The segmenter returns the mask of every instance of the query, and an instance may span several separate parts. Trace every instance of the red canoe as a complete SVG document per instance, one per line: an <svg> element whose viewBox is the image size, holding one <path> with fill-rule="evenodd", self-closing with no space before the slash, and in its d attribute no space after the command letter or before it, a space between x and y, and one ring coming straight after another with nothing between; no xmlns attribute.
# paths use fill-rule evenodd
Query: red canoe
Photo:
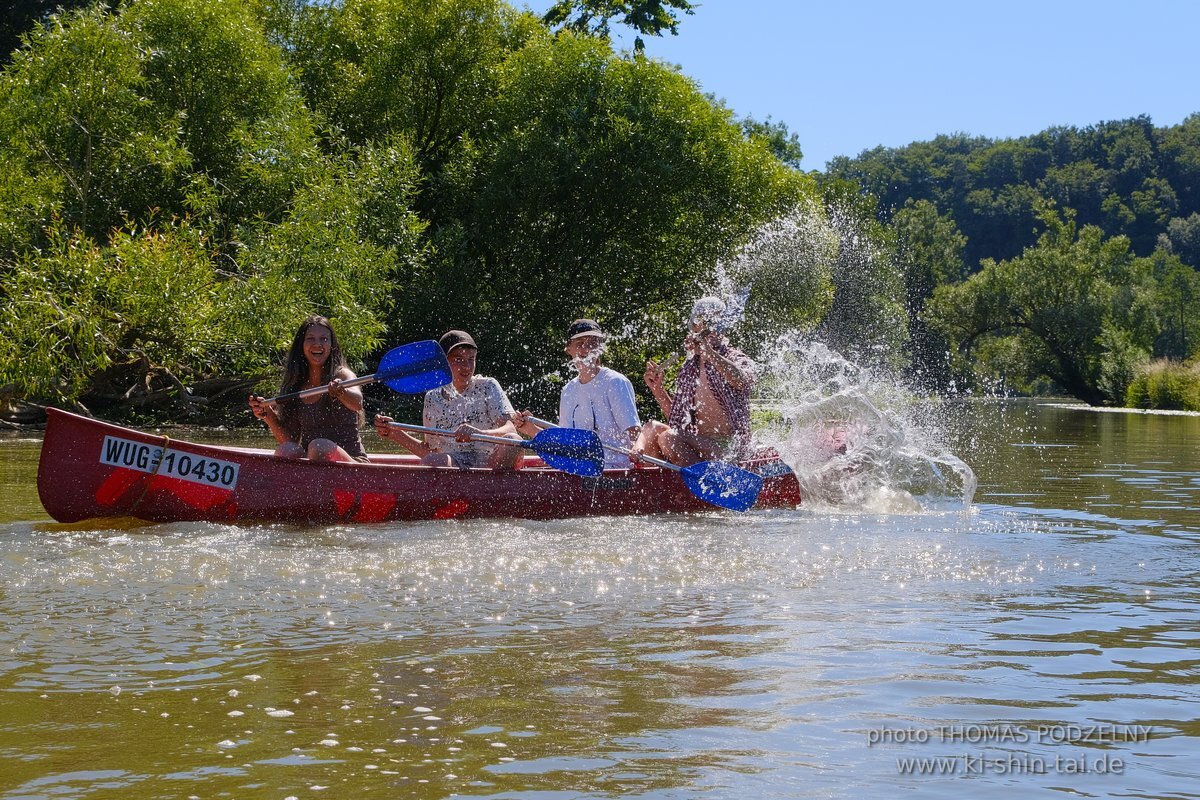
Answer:
<svg viewBox="0 0 1200 800"><path fill-rule="evenodd" d="M654 468L606 471L600 478L585 478L546 468L538 459L528 458L524 469L506 474L481 470L436 469L420 466L412 456L372 455L372 463L324 463L276 458L269 450L197 444L125 428L51 408L37 476L40 500L51 517L63 523L101 517L131 517L158 522L193 520L223 522L371 523L380 521L494 517L538 519L714 510L688 490L678 473ZM770 452L740 465L765 477L756 508L795 508L801 500L797 478L776 453Z"/></svg>

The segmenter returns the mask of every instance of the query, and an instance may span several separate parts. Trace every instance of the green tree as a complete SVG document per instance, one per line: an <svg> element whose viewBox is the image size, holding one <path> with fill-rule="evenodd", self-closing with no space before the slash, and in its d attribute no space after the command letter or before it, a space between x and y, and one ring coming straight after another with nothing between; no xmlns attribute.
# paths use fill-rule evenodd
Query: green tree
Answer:
<svg viewBox="0 0 1200 800"><path fill-rule="evenodd" d="M300 189L283 220L277 224L259 220L244 226L238 263L242 275L255 277L278 289L296 318L280 322L275 333L282 346L302 315L320 313L336 324L348 360L362 358L383 344L394 294L408 292L424 273L424 255L421 235L425 226L410 209L420 180L411 148L402 136L353 151L329 163Z"/></svg>
<svg viewBox="0 0 1200 800"><path fill-rule="evenodd" d="M851 180L880 199L880 217L886 221L909 199L928 200L953 216L968 241L964 256L968 264L1014 257L1034 241L1033 203L1041 196L1076 210L1079 225L1098 224L1108 236L1128 235L1137 254L1148 255L1171 217L1185 218L1200 208L1200 114L1175 127L1155 129L1147 117L1105 122L1085 128L1055 127L1030 136L998 141L960 136L944 136L898 148L877 148L852 159L840 158L830 162L830 176Z"/></svg>
<svg viewBox="0 0 1200 800"><path fill-rule="evenodd" d="M500 88L487 112L495 124L490 139L463 144L448 171L447 215L457 222L441 226L434 236L443 264L427 287L432 295L404 299L427 330L465 324L463 314L504 352L530 352L525 369L560 361L559 332L571 318L594 313L604 322L639 321L651 341L655 338L654 309L668 309L672 327L720 259L734 251L758 225L792 207L809 189L812 180L781 165L761 140L747 140L727 110L714 105L685 77L650 59L618 59L604 42L567 33L533 42L507 62ZM429 302L434 297L450 299L449 306ZM511 376L528 381L530 373Z"/></svg>
<svg viewBox="0 0 1200 800"><path fill-rule="evenodd" d="M1108 354L1103 333L1120 329L1114 307L1120 289L1144 282L1148 276L1135 264L1128 240L1123 237L1105 238L1101 229L1089 225L1079 230L1069 209L1058 212L1044 206L1039 213L1045 228L1036 245L1014 259L998 262L987 260L980 271L962 284L939 286L930 305L930 320L966 355L990 338L1020 335L1031 351L1030 369L1049 376L1061 390L1092 404L1122 399L1106 394L1101 387L1102 366ZM1110 332L1108 342L1123 341Z"/></svg>
<svg viewBox="0 0 1200 800"><path fill-rule="evenodd" d="M54 197L50 205L68 225L80 227L86 235L102 237L128 215L153 207L175 207L182 196L177 188L192 161L179 140L174 120L147 96L142 60L144 53L135 36L123 28L118 18L96 8L53 18L49 26L36 28L28 44L0 76L0 150L6 163L24 177L28 194L38 198ZM44 198L17 205L46 207Z"/></svg>
<svg viewBox="0 0 1200 800"><path fill-rule="evenodd" d="M28 34L35 26L45 23L53 13L78 9L91 5L94 0L11 0L7 4L7 10L0 17L0 67L8 63L12 53L21 45L21 37Z"/></svg>
<svg viewBox="0 0 1200 800"><path fill-rule="evenodd" d="M694 14L695 5L687 0L559 0L542 18L549 26L558 26L583 34L589 34L607 38L610 32L610 20L628 26L640 34L635 37L634 50L638 53L644 52L644 42L640 35L661 36L664 30L677 36L679 20L675 11L681 11L686 14Z"/></svg>
<svg viewBox="0 0 1200 800"><path fill-rule="evenodd" d="M155 107L171 115L180 143L186 148L203 182L214 186L223 213L234 218L260 216L278 219L296 188L304 182L307 169L319 158L314 125L289 74L279 49L270 43L253 4L229 0L133 0L121 11L121 28L132 31L143 54L141 66L146 94Z"/></svg>
<svg viewBox="0 0 1200 800"><path fill-rule="evenodd" d="M1182 262L1200 270L1200 213L1194 213L1186 218L1173 218L1169 222L1164 233L1159 234L1158 241L1158 249L1177 255Z"/></svg>
<svg viewBox="0 0 1200 800"><path fill-rule="evenodd" d="M946 388L951 382L948 356L949 344L941 334L930 328L925 319L924 306L938 286L960 282L967 275L962 255L967 241L949 215L940 215L932 202L923 201L910 201L893 217L892 224L896 242L896 258L904 276L905 304L910 335L910 354L909 375L913 382L928 388Z"/></svg>
<svg viewBox="0 0 1200 800"><path fill-rule="evenodd" d="M350 0L336 5L307 4L300 9L289 50L310 104L357 145L397 133L409 136L424 171L435 174L461 139L483 137L488 101L496 94L502 66L510 55L543 30L531 15L518 13L502 0Z"/></svg>
<svg viewBox="0 0 1200 800"><path fill-rule="evenodd" d="M0 80L0 158L28 177L28 188L34 197L54 196L53 209L91 238L104 239L109 230L156 209L166 216L202 210L236 216L279 215L310 164L318 157L312 122L292 90L279 52L269 45L251 7L228 0L136 0L112 15L99 8L54 18L51 25L37 29Z"/></svg>
<svg viewBox="0 0 1200 800"><path fill-rule="evenodd" d="M899 368L909 336L904 301L904 278L894 258L895 245L893 232L878 221L873 199L859 196L848 183L829 182L822 186L825 207L839 242L831 272L834 293L829 310L816 329L816 335L828 345L864 364Z"/></svg>
<svg viewBox="0 0 1200 800"><path fill-rule="evenodd" d="M803 153L798 135L789 132L787 125L782 122L773 122L769 115L765 121L760 121L748 116L741 120L741 128L748 137L759 138L765 141L771 150L781 162L794 169L799 169L803 157Z"/></svg>
<svg viewBox="0 0 1200 800"><path fill-rule="evenodd" d="M1111 179L1108 172L1090 161L1071 161L1058 166L1051 167L1037 183L1038 193L1062 207L1068 207L1077 210L1079 224L1100 224L1104 221L1100 206L1111 192Z"/></svg>
<svg viewBox="0 0 1200 800"><path fill-rule="evenodd" d="M12 292L0 321L0 337L9 344L0 354L0 384L13 383L21 395L68 403L80 398L105 404L138 403L164 395L186 410L193 404L186 387L196 380L222 374L240 376L266 368L280 320L292 316L286 297L259 280L230 280L216 274L205 235L187 223L159 223L151 227L132 226L114 231L103 245L77 231L52 226L44 250L24 252L10 276Z"/></svg>
<svg viewBox="0 0 1200 800"><path fill-rule="evenodd" d="M1161 166L1160 176L1165 178L1176 191L1180 205L1180 216L1200 212L1200 112L1189 115L1180 125L1159 131L1157 136Z"/></svg>
<svg viewBox="0 0 1200 800"><path fill-rule="evenodd" d="M965 226L974 254L988 253L995 258L1006 258L1018 254L1026 244L1030 243L1037 220L1037 206L1043 199L1031 185L1022 183L1001 185L996 191L985 188L972 191L966 195L964 212L971 221L971 229Z"/></svg>
<svg viewBox="0 0 1200 800"><path fill-rule="evenodd" d="M1182 261L1178 256L1164 250L1157 250L1148 260L1156 280L1157 295L1156 300L1159 324L1157 329L1153 352L1155 356L1168 358L1178 361L1185 361L1200 352L1200 272Z"/></svg>

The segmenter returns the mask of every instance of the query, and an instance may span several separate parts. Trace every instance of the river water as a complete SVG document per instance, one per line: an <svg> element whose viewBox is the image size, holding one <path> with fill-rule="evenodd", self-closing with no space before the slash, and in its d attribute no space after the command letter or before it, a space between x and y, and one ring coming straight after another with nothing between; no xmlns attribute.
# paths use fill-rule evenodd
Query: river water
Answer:
<svg viewBox="0 0 1200 800"><path fill-rule="evenodd" d="M1200 417L1095 412L1030 403L981 402L962 406L954 448L980 478L973 505L925 500L919 512L883 514L827 510L531 522L504 520L318 528L204 525L54 526L35 499L36 439L0 439L0 798L194 798L511 797L781 798L890 796L945 797L1200 797Z"/></svg>

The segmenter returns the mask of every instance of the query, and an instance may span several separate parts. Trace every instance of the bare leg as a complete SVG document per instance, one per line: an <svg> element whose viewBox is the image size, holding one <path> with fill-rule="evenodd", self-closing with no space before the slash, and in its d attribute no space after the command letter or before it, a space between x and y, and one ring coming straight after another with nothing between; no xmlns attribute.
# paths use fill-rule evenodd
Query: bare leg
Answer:
<svg viewBox="0 0 1200 800"><path fill-rule="evenodd" d="M274 453L276 457L293 460L306 457L306 452L298 443L289 441L279 444Z"/></svg>
<svg viewBox="0 0 1200 800"><path fill-rule="evenodd" d="M524 448L518 446L496 445L487 460L488 469L503 471L511 471L522 468L523 464ZM504 438L522 441L521 437L516 434L508 434Z"/></svg>
<svg viewBox="0 0 1200 800"><path fill-rule="evenodd" d="M661 459L665 457L658 440L662 433L669 429L664 423L656 421L647 421L643 426L634 445L634 449L648 456Z"/></svg>
<svg viewBox="0 0 1200 800"><path fill-rule="evenodd" d="M666 459L679 466L690 466L701 460L701 454L689 436L673 428L667 428L658 436L658 444Z"/></svg>
<svg viewBox="0 0 1200 800"><path fill-rule="evenodd" d="M454 466L451 457L447 454L439 452L431 452L424 456L421 460L422 465L433 467L450 467Z"/></svg>
<svg viewBox="0 0 1200 800"><path fill-rule="evenodd" d="M327 439L314 439L309 445L307 454L309 459L315 461L355 461L341 446Z"/></svg>

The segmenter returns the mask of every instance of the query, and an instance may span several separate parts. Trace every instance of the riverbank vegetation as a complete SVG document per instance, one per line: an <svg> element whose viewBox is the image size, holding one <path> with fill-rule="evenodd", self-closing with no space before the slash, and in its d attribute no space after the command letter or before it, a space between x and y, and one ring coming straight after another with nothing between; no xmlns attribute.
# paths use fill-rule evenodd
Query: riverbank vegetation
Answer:
<svg viewBox="0 0 1200 800"><path fill-rule="evenodd" d="M574 317L593 316L614 333L607 359L636 377L646 356L677 348L683 317L697 295L719 286L747 303L735 341L759 356L782 331L803 330L856 360L893 369L921 389L1068 393L1092 403L1166 403L1191 394L1149 387L1193 382L1200 336L1200 114L1166 129L1141 118L1002 141L956 136L834 160L826 174L801 172L801 141L782 123L739 118L672 66L611 48L609 24L631 25L641 36L675 31L692 3L560 1L544 20L500 0L347 0L323 5L290 0L129 0L111 7L74 2L56 16L29 0L30 26L0 73L0 407L23 400L103 410L106 415L212 419L213 407L238 407L253 387L269 391L297 320L316 312L332 318L354 367L367 372L388 347L465 326L480 340L482 368L509 386L516 402L542 408L556 395L562 331Z"/></svg>
<svg viewBox="0 0 1200 800"><path fill-rule="evenodd" d="M350 359L365 368L386 347L465 326L479 339L487 368L527 403L549 369L561 363L561 332L574 317L591 316L616 329L638 327L613 353L631 365L678 336L680 320L718 262L744 244L759 225L817 197L814 179L783 164L772 149L773 127L738 119L673 68L634 54L616 54L604 36L576 32L575 16L560 30L499 0L369 0L277 6L228 0L132 0L114 8L92 6L56 16L33 28L0 77L0 338L0 383L10 398L102 407L115 416L152 409L175 416L195 414L215 400L242 399L252 385L275 376L277 360L300 319L315 311L333 319ZM795 317L815 321L825 311L816 301L776 286L771 296ZM647 34L669 26L670 16L644 23Z"/></svg>
<svg viewBox="0 0 1200 800"><path fill-rule="evenodd" d="M1169 374L1174 382L1200 388L1187 364L1200 354L1200 113L1173 127L1156 128L1144 117L1079 128L1055 128L1021 139L996 141L980 137L946 136L900 148L880 148L831 162L826 181L851 183L876 202L877 217L894 231L907 280L913 355L933 384L1033 394L1065 393L1094 404L1147 404L1146 388ZM1180 407L1182 392L1156 394L1167 407Z"/></svg>

